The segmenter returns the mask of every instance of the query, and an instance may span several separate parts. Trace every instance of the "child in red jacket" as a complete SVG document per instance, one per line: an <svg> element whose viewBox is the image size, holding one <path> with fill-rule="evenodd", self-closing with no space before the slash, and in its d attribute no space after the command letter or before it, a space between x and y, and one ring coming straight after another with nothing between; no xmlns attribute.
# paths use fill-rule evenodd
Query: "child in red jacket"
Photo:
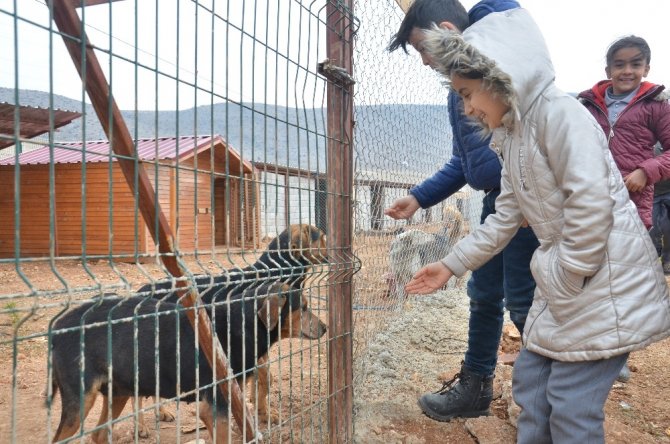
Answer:
<svg viewBox="0 0 670 444"><path fill-rule="evenodd" d="M607 135L610 151L623 177L631 199L635 203L640 217L648 230L652 228L652 213L654 198L654 184L661 180L670 178L670 106L664 86L641 80L648 75L650 68L651 49L643 38L631 35L621 38L610 45L606 55L606 74L608 79L599 82L589 90L580 93L578 97L587 108L592 113ZM630 370L625 364L618 378L622 382L627 382L630 377ZM655 157L654 145L659 141L664 153Z"/></svg>
<svg viewBox="0 0 670 444"><path fill-rule="evenodd" d="M664 86L641 80L649 74L651 51L646 41L642 38L631 35L622 38L611 44L607 52L605 71L608 79L599 82L589 90L582 92L578 96L605 131L613 157L624 179L625 184L643 222L649 230L652 225L652 213L654 194L654 184L660 180L670 178L670 129L670 106L667 93ZM665 153L657 157L654 156L654 146L659 141Z"/></svg>

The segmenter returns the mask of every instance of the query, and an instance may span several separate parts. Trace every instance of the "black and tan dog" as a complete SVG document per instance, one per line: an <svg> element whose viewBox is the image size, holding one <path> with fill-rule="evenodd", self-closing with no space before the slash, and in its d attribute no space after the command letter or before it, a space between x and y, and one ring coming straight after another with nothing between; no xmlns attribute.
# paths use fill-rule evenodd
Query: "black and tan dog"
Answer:
<svg viewBox="0 0 670 444"><path fill-rule="evenodd" d="M219 275L195 275L195 284L200 294L200 298L203 304L210 304L214 301L223 301L232 293L237 293L270 282L283 282L295 289L300 289L312 266L327 263L326 244L326 235L317 227L307 224L292 224L273 239L255 263L243 268L232 268ZM177 303L184 293L175 291L172 281L161 281L151 284L146 284L137 290L138 295L151 295L166 302ZM157 414L161 421L173 421L175 416L161 405ZM148 437L148 429L145 425L144 414L139 413L139 436ZM270 379L259 374L259 384ZM143 412L141 399L139 412Z"/></svg>
<svg viewBox="0 0 670 444"><path fill-rule="evenodd" d="M195 283L203 303L208 304L215 300L222 300L231 292L238 292L262 282L277 281L289 284L293 289L300 289L304 280L312 266L327 262L326 247L326 236L321 230L314 226L306 224L295 224L290 226L273 239L265 250L255 263L243 268L232 268L219 275L195 275ZM155 283L146 284L137 290L137 294L150 294L154 297L169 302L177 302L181 294L175 291L172 281L160 281Z"/></svg>
<svg viewBox="0 0 670 444"><path fill-rule="evenodd" d="M98 425L109 421L108 398L110 384L112 396L111 420L117 418L130 398L134 396L136 387L139 396L156 396L194 402L199 391L201 417L215 442L227 443L229 438L228 405L212 383L212 372L202 352L197 354L196 338L183 306L150 298L123 298L113 297L99 302L89 302L68 312L55 322L52 344L53 394L60 392L62 405L61 417L54 441L66 439L79 431L81 418L86 418L98 394L103 396L103 408ZM239 382L246 375L251 375L259 364L254 357L265 358L271 346L281 338L293 337L320 338L326 331L326 326L309 309L303 293L286 284L274 282L265 284L234 294L226 301L206 309L212 318L217 336L228 357L230 365ZM258 374L259 385L258 404L259 416L267 415L267 377ZM107 442L107 428L93 432L94 443Z"/></svg>

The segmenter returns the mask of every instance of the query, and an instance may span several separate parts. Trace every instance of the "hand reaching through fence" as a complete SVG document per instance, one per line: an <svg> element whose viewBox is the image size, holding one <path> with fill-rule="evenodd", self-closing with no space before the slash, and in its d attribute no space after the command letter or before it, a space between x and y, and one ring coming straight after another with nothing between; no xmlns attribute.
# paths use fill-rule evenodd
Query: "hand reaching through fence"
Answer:
<svg viewBox="0 0 670 444"><path fill-rule="evenodd" d="M392 203L390 207L384 210L384 214L394 219L408 219L412 217L416 211L420 208L420 204L414 196L410 194L402 198L396 200Z"/></svg>
<svg viewBox="0 0 670 444"><path fill-rule="evenodd" d="M447 283L453 275L452 271L441 262L437 261L429 264L422 268L413 276L411 281L405 286L405 291L410 294L430 294L446 285Z"/></svg>

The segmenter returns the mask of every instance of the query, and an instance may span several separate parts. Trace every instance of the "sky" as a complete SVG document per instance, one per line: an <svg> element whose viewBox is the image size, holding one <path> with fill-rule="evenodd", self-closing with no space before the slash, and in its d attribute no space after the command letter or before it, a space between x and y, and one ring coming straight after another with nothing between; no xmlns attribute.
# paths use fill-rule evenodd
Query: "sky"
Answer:
<svg viewBox="0 0 670 444"><path fill-rule="evenodd" d="M318 24L325 19L324 0L257 0L251 1L199 0L199 9L192 0L127 0L113 3L111 19L108 5L87 8L86 17L88 38L101 48L111 48L119 56L110 61L102 51L98 53L121 109L185 109L195 105L220 102L224 96L236 100L296 105L321 106L324 88L313 73L315 65L325 58L325 37ZM652 50L651 70L647 80L670 85L670 41L667 30L670 13L670 0L560 0L521 0L522 6L528 9L542 29L554 62L558 86L569 92L577 92L588 88L604 77L604 55L609 44L618 37L629 34L639 35L648 41ZM49 16L43 0L0 0L0 86L49 91L77 99L82 98L81 85L60 37L49 33ZM396 53L391 56L382 49L390 36L387 28L383 29L375 59L379 72L384 72L384 64L413 63ZM370 36L378 28L374 18L365 17L361 27L368 27L358 36ZM254 40L268 41L269 50L253 44ZM393 3L389 0L358 0L368 7L373 1ZM466 8L473 6L476 0L461 0ZM143 66L137 69L127 60L136 60ZM214 21L207 10L213 6L216 14ZM15 4L21 21L14 18ZM384 87L385 80L380 76L379 87ZM388 94L386 100L393 101L394 94ZM388 15L387 7L379 13Z"/></svg>
<svg viewBox="0 0 670 444"><path fill-rule="evenodd" d="M305 67L315 67L325 48L325 38L316 34L319 20L325 20L325 0L298 1L294 0L127 0L78 9L89 39L99 49L96 53L121 109L185 109L198 105L220 102L226 97L238 100L271 103L311 101L312 97L298 97L295 92L307 89L310 96L315 88L302 88L305 82L314 82L314 75L309 76ZM0 0L0 86L14 88L49 91L77 99L82 97L81 82L55 25L51 23L45 0ZM111 51L115 56L110 59L104 51Z"/></svg>
<svg viewBox="0 0 670 444"><path fill-rule="evenodd" d="M536 0L520 0L521 5L529 11L542 31L551 54L556 72L556 84L562 89L569 92L579 92L589 88L598 81L605 78L605 56L608 45L621 36L634 34L644 38L650 46L652 54L650 73L646 80L670 86L670 35L668 31L670 20L670 0L562 0L558 1ZM478 2L474 0L462 0L463 5L468 9Z"/></svg>

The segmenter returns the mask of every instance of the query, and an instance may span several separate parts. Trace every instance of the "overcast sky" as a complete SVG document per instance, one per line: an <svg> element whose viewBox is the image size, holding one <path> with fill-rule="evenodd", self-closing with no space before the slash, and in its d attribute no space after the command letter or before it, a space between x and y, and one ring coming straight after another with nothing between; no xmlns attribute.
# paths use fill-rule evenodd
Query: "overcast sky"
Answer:
<svg viewBox="0 0 670 444"><path fill-rule="evenodd" d="M122 109L155 109L182 109L209 102L212 94L195 92L194 84L216 94L214 102L220 102L222 97L248 101L313 106L321 106L323 88L313 73L315 65L325 57L325 34L318 29L316 17L326 20L321 9L326 0L309 1L287 0L226 1L200 0L199 16L195 14L194 2L186 0L128 0L114 4L111 25L113 39L109 38L109 7L105 5L87 8L88 35L97 46L113 48L114 52L132 60L136 58L147 67L134 71L133 64L119 59L112 64L99 52L101 62L109 77L110 65L115 94ZM543 31L554 62L559 87L567 91L576 92L586 89L604 77L604 56L608 45L619 36L636 34L647 39L653 51L649 81L670 85L670 0L563 0L559 1L527 0L520 3L531 12ZM48 30L13 18L14 0L0 0L0 86L14 88L18 77L19 88L48 90L52 84L54 93L81 99L81 85L60 37L56 35L51 42ZM50 26L48 12L43 0L21 0L17 2L19 16L46 27ZM374 48L376 69L383 74L385 63L419 63L401 55L384 53L383 46L390 37L386 29L378 48ZM381 18L361 17L361 35L370 36ZM213 20L204 8L217 4L217 14L228 19L233 26L225 26L222 19ZM270 51L257 46L254 53L251 36L270 43ZM15 23L18 24L18 46L14 44ZM467 9L477 0L462 0ZM174 79L177 75L185 83L178 87ZM155 76L156 68L167 76ZM388 14L388 9L380 8L379 14ZM380 87L385 86L384 78L380 74ZM136 41L139 48L136 54L133 46ZM387 94L388 101L393 101L393 94ZM390 0L359 0L386 2Z"/></svg>
<svg viewBox="0 0 670 444"><path fill-rule="evenodd" d="M121 109L183 109L198 105L222 102L226 97L237 100L271 103L313 103L315 75L308 76L305 66L313 70L324 57L325 35L317 22L325 19L324 0L308 1L286 0L127 0L79 9L89 39L99 49L97 56ZM44 0L0 0L0 86L14 88L18 80L19 89L49 90L76 99L81 99L81 82L60 36L49 31L49 11ZM105 51L110 49L115 55L111 62Z"/></svg>
<svg viewBox="0 0 670 444"><path fill-rule="evenodd" d="M520 0L521 5L530 12L543 32L553 60L557 76L556 81L558 86L567 91L578 92L588 88L605 77L604 67L606 50L610 43L623 35L634 34L646 39L652 50L651 70L647 80L670 87L670 0L562 0L558 1L536 0ZM465 7L469 9L478 1L472 0L461 0Z"/></svg>

